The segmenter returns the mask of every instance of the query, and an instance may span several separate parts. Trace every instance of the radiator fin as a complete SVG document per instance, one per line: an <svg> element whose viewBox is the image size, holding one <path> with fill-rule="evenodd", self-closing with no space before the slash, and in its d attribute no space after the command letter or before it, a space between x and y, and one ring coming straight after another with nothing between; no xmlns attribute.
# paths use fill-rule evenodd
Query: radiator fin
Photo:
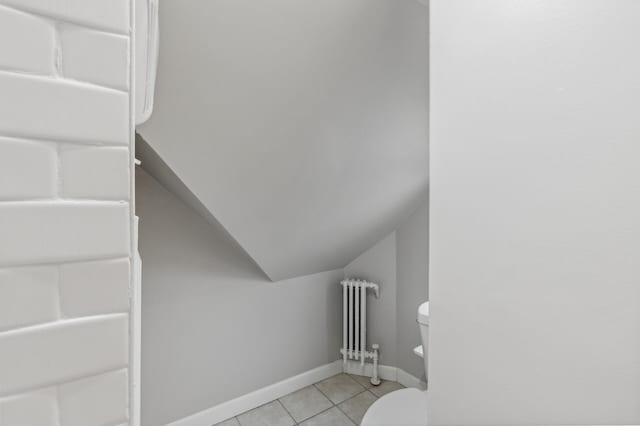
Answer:
<svg viewBox="0 0 640 426"><path fill-rule="evenodd" d="M373 357L373 353L368 351L366 346L367 338L366 334L367 316L367 290L372 288L377 298L379 290L378 284L356 279L348 279L341 282L343 289L343 347L341 351L344 363L349 359L359 360L364 366L365 359Z"/></svg>

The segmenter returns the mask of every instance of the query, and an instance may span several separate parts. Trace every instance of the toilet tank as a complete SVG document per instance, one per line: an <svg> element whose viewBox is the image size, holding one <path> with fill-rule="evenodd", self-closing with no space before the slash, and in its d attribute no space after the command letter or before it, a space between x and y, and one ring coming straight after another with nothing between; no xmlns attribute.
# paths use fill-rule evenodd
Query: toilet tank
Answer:
<svg viewBox="0 0 640 426"><path fill-rule="evenodd" d="M428 377L428 372L427 368L428 362L428 340L429 318L429 303L428 301L421 304L418 309L417 319L420 329L422 343L423 361L424 359L425 376Z"/></svg>

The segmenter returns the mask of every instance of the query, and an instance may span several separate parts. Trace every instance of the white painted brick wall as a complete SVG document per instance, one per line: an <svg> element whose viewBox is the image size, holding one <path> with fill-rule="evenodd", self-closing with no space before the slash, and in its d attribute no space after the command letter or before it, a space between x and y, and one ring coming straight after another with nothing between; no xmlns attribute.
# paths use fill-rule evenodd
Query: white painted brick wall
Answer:
<svg viewBox="0 0 640 426"><path fill-rule="evenodd" d="M128 71L129 57L129 38L127 37L71 25L65 25L60 28L60 39L62 54L62 71L65 77L86 81L122 90L127 90L129 85L129 75Z"/></svg>
<svg viewBox="0 0 640 426"><path fill-rule="evenodd" d="M5 243L0 246L0 265L15 264L61 262L69 260L93 259L103 257L116 257L129 256L130 243L129 226L129 205L123 202L97 201L86 202L64 201L14 202L0 203L0 239Z"/></svg>
<svg viewBox="0 0 640 426"><path fill-rule="evenodd" d="M0 335L0 395L24 392L30 389L48 386L68 380L96 374L106 370L124 368L128 361L128 318L126 314L95 316L57 322L5 332Z"/></svg>
<svg viewBox="0 0 640 426"><path fill-rule="evenodd" d="M55 55L55 38L54 27L50 23L26 13L9 8L0 6L0 69L19 71L30 73L49 74L54 73Z"/></svg>
<svg viewBox="0 0 640 426"><path fill-rule="evenodd" d="M130 35L130 6L128 0L1 0L4 4L36 14L45 16L65 22L71 22L91 28L103 29L126 35Z"/></svg>
<svg viewBox="0 0 640 426"><path fill-rule="evenodd" d="M67 145L60 148L60 164L61 196L69 198L94 198L122 200L128 201L130 188L129 163L129 149L122 147L102 147L71 145Z"/></svg>
<svg viewBox="0 0 640 426"><path fill-rule="evenodd" d="M56 149L55 145L0 137L0 184L0 200L20 200L34 198L52 198L56 195L57 163Z"/></svg>
<svg viewBox="0 0 640 426"><path fill-rule="evenodd" d="M43 139L70 141L82 143L103 143L127 145L129 141L129 97L127 93L105 88L78 83L73 81L57 80L45 77L8 73L0 71L0 92L6 100L11 98L12 102L0 102L0 134L13 135Z"/></svg>
<svg viewBox="0 0 640 426"><path fill-rule="evenodd" d="M58 268L54 266L31 266L28 267L0 269L0 331L56 320L59 315L57 282L58 278Z"/></svg>
<svg viewBox="0 0 640 426"><path fill-rule="evenodd" d="M68 318L107 313L125 312L129 311L128 280L130 273L130 263L128 258L121 259L91 262L73 263L60 266L59 280L61 315Z"/></svg>
<svg viewBox="0 0 640 426"><path fill-rule="evenodd" d="M54 425L53 421L58 417L57 412L57 396L55 388L49 388L1 399L0 400L0 425L22 425L26 426L47 425Z"/></svg>
<svg viewBox="0 0 640 426"><path fill-rule="evenodd" d="M123 369L118 371L106 373L59 386L60 416L62 423L66 426L107 425L119 424L127 420L128 416L127 392L128 384L127 370Z"/></svg>
<svg viewBox="0 0 640 426"><path fill-rule="evenodd" d="M131 161L133 112L130 91L131 0L0 0L0 426L94 426L132 423L130 349L132 224Z"/></svg>

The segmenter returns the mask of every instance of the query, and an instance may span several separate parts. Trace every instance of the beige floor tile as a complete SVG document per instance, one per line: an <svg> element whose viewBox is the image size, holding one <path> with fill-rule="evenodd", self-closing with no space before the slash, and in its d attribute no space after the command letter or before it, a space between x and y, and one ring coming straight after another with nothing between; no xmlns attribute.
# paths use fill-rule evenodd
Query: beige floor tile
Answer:
<svg viewBox="0 0 640 426"><path fill-rule="evenodd" d="M309 386L298 391L280 398L280 401L295 420L296 422L300 422L309 418L331 407L332 405L331 401L324 396L318 389L313 386Z"/></svg>
<svg viewBox="0 0 640 426"><path fill-rule="evenodd" d="M375 386L371 388L370 387L370 391L378 397L380 397L390 392L405 388L397 382L387 381L383 381L379 386Z"/></svg>
<svg viewBox="0 0 640 426"><path fill-rule="evenodd" d="M286 411L280 403L276 400L264 405L239 415L237 418L241 426L293 426L295 422L292 418Z"/></svg>
<svg viewBox="0 0 640 426"><path fill-rule="evenodd" d="M338 404L364 391L366 389L352 378L346 374L339 374L315 384L316 387L335 404Z"/></svg>
<svg viewBox="0 0 640 426"><path fill-rule="evenodd" d="M371 383L371 378L366 376L354 375L348 375L361 385L367 389L371 388L373 386Z"/></svg>
<svg viewBox="0 0 640 426"><path fill-rule="evenodd" d="M355 424L341 411L338 408L334 407L317 415L301 423L300 422L300 426L355 426Z"/></svg>
<svg viewBox="0 0 640 426"><path fill-rule="evenodd" d="M365 391L338 405L339 408L354 422L359 425L366 411L372 403L376 401L377 397L369 391Z"/></svg>

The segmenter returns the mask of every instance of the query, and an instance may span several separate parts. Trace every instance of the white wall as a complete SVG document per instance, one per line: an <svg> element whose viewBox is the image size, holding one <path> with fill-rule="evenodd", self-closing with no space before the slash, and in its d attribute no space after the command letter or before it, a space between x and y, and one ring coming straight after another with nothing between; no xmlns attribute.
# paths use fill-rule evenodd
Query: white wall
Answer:
<svg viewBox="0 0 640 426"><path fill-rule="evenodd" d="M344 268L344 278L360 278L380 284L380 297L376 298L370 293L367 302L367 339L368 345L376 343L380 345L380 363L385 365L396 366L396 297L397 293L396 278L396 235L394 231L381 240L375 245L361 255Z"/></svg>
<svg viewBox="0 0 640 426"><path fill-rule="evenodd" d="M397 282L396 299L396 333L397 339L396 366L418 378L422 378L425 374L423 360L413 353L413 348L422 344L419 327L417 323L417 311L420 304L428 300L428 216L429 212L428 199L426 194L417 209L396 231L396 278Z"/></svg>
<svg viewBox="0 0 640 426"><path fill-rule="evenodd" d="M161 36L157 87L153 117L137 130L176 174L274 281L342 267L396 228L401 220L416 206L427 185L428 173L427 139L428 29L427 8L413 0L183 0L162 2L160 9Z"/></svg>
<svg viewBox="0 0 640 426"><path fill-rule="evenodd" d="M341 340L341 289L342 269L272 283L220 227L215 227L170 193L144 171L139 171L137 178L137 207L140 218L140 248L143 264L143 364L142 421L144 425L155 426L179 419L311 369L338 359Z"/></svg>
<svg viewBox="0 0 640 426"><path fill-rule="evenodd" d="M380 344L380 364L398 367L420 379L424 377L424 361L413 353L413 348L421 344L420 331L416 322L418 306L428 298L428 200L425 194L416 210L404 220L398 229L388 235L344 268L345 277L366 279L380 284L380 297L376 299L371 293L368 299L368 342Z"/></svg>
<svg viewBox="0 0 640 426"><path fill-rule="evenodd" d="M430 384L430 425L593 424L640 424L640 197L640 119L640 2L629 0L546 0L517 2L510 0L431 0L431 196L430 297L431 301Z"/></svg>
<svg viewBox="0 0 640 426"><path fill-rule="evenodd" d="M381 299L369 298L369 342L381 344L381 363L397 366L419 378L424 375L423 361L411 352L421 342L415 314L419 303L427 299L427 200L424 196L419 207L400 227L364 253L343 270L338 270L272 283L220 224L203 209L193 210L194 201L188 190L143 141L139 139L137 146L144 157L143 163L162 183L140 170L137 179L137 203L140 216L140 248L144 263L143 424L153 425L181 418L339 358L341 342L341 290L338 284L344 275L370 279L382 284ZM256 344L261 355L258 361L254 360ZM296 351L289 353L286 348L296 344ZM176 389L184 398L175 400ZM174 193L188 198L179 200ZM162 383L173 383L169 389Z"/></svg>
<svg viewBox="0 0 640 426"><path fill-rule="evenodd" d="M133 408L129 403L130 375L129 294L132 246L132 193L131 166L132 118L130 88L130 5L128 0L1 0L0 5L0 425L5 426L45 425L64 426L129 423Z"/></svg>

